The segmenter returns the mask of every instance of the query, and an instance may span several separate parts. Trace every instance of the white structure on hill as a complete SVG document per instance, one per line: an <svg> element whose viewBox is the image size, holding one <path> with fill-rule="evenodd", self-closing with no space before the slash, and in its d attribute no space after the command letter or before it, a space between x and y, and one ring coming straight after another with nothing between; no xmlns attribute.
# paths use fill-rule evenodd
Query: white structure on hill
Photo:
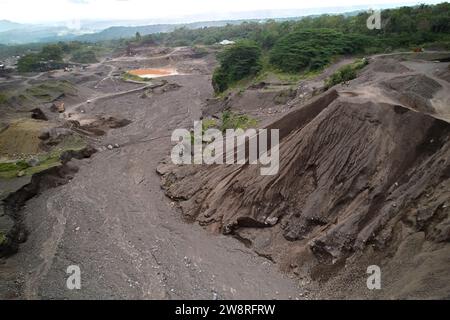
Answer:
<svg viewBox="0 0 450 320"><path fill-rule="evenodd" d="M221 45L228 45L235 44L235 43L234 41L226 40L226 39L220 42Z"/></svg>

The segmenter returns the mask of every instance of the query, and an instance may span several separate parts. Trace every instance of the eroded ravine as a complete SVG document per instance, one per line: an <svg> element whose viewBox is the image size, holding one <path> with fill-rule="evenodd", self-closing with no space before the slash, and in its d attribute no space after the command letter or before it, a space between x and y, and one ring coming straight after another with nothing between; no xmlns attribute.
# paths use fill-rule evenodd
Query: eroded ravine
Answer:
<svg viewBox="0 0 450 320"><path fill-rule="evenodd" d="M19 252L8 259L2 267L4 280L10 283L10 292L1 293L7 297L38 298L143 298L147 299L166 298L206 299L221 298L252 298L256 299L297 298L300 292L295 281L282 275L271 262L258 256L234 239L206 234L196 226L185 223L160 189L160 181L155 172L156 164L170 152L170 131L181 126L186 126L200 117L200 107L204 100L212 94L209 75L189 75L169 79L179 85L178 89L144 99L134 92L92 102L85 113L100 114L106 111L110 114L117 114L133 121L128 126L112 130L102 140L104 144L112 141L119 144L121 148L99 152L87 160L77 160L70 162L80 170L68 184L45 191L28 201L22 213L26 227L30 231L28 240L20 246ZM82 273L82 289L71 291L66 288L66 268L71 265L79 265Z"/></svg>
<svg viewBox="0 0 450 320"><path fill-rule="evenodd" d="M450 124L440 119L442 110L434 109L430 101L442 92L440 83L427 76L427 70L436 70L436 64L424 61L416 62L426 71L408 69L397 60L383 61L373 60L360 76L347 86L338 85L317 97L291 111L268 127L280 129L280 172L273 176L259 176L259 166L204 166L193 169L188 166L175 166L168 163L161 165L161 171L168 196L177 201L184 216L210 229L233 235L260 254L277 262L283 269L302 278L314 279L315 297L425 298L425 293L434 297L447 297L449 285L442 285L442 279L448 279L449 237L449 180ZM364 285L365 270L370 265L380 265L386 272L386 291L370 293ZM448 64L442 64L440 70L448 70Z"/></svg>

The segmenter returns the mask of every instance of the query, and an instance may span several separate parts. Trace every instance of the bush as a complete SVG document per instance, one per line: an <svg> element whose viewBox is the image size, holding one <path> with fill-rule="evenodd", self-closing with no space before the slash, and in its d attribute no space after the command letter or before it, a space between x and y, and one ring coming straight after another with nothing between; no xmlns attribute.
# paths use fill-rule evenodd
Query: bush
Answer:
<svg viewBox="0 0 450 320"><path fill-rule="evenodd" d="M4 94L0 93L0 105L3 104L4 104L8 101L8 97Z"/></svg>
<svg viewBox="0 0 450 320"><path fill-rule="evenodd" d="M6 237L1 231L0 233L0 246L1 246L5 243L6 243L7 238Z"/></svg>
<svg viewBox="0 0 450 320"><path fill-rule="evenodd" d="M364 58L353 63L342 67L339 69L327 79L326 83L326 87L329 88L337 84L349 81L355 79L357 76L357 71L361 69L368 64L368 60Z"/></svg>
<svg viewBox="0 0 450 320"><path fill-rule="evenodd" d="M215 119L204 119L202 122L202 129L203 133L207 131L209 129L213 128L217 126L217 123Z"/></svg>
<svg viewBox="0 0 450 320"><path fill-rule="evenodd" d="M215 92L219 93L224 91L232 84L249 76L257 74L261 69L261 49L255 42L242 40L227 48L217 56L221 66L215 70L212 81Z"/></svg>
<svg viewBox="0 0 450 320"><path fill-rule="evenodd" d="M215 70L213 74L212 81L213 87L215 92L218 93L225 91L228 88L229 84L229 80L228 75L224 69L219 67Z"/></svg>
<svg viewBox="0 0 450 320"><path fill-rule="evenodd" d="M62 61L63 57L63 50L60 46L56 44L51 44L53 45L47 45L43 47L39 55L42 60L51 61Z"/></svg>
<svg viewBox="0 0 450 320"><path fill-rule="evenodd" d="M229 111L226 111L222 113L222 122L221 129L224 133L227 129L246 129L254 127L257 125L257 120L252 118L247 115L243 114L237 114L233 112Z"/></svg>
<svg viewBox="0 0 450 320"><path fill-rule="evenodd" d="M132 74L128 72L127 72L123 74L122 79L126 81L127 80L142 82L148 82L152 80L151 78L140 77L140 76Z"/></svg>

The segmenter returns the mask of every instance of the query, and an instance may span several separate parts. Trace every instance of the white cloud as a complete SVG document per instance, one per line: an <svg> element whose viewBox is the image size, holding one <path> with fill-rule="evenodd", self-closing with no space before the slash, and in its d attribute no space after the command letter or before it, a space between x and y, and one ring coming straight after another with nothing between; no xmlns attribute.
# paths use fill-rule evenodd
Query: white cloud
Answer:
<svg viewBox="0 0 450 320"><path fill-rule="evenodd" d="M317 2L294 0L176 0L98 0L0 0L0 19L6 19L21 22L68 21L83 19L151 19L157 18L162 19L176 18L196 14L202 14L213 13L217 15L222 13L231 12L282 9L299 9L319 7L329 7L359 5L384 4L399 2L419 3L440 1L415 1L401 0L397 1L387 0L342 0L338 2L331 0L324 0Z"/></svg>

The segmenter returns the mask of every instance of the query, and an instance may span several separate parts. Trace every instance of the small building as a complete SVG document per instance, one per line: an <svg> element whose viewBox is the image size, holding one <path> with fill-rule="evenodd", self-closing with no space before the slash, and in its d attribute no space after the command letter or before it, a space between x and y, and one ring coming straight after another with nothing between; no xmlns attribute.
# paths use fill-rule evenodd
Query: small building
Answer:
<svg viewBox="0 0 450 320"><path fill-rule="evenodd" d="M223 40L219 43L222 45L231 45L236 43L234 41L226 40L227 39Z"/></svg>

